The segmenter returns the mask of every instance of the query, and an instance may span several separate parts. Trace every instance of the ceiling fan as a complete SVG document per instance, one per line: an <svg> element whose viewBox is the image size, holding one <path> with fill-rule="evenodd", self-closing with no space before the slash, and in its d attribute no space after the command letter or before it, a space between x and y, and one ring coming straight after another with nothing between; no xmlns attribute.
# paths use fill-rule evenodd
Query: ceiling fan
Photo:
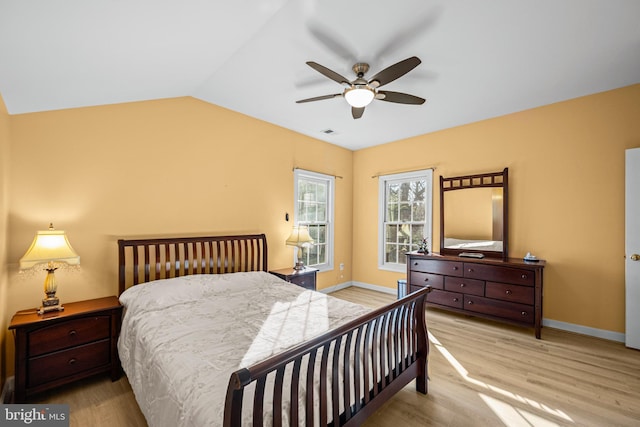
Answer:
<svg viewBox="0 0 640 427"><path fill-rule="evenodd" d="M334 81L345 86L344 92L299 100L295 103L303 103L339 97L344 97L351 106L353 119L358 119L362 117L365 107L374 99L397 103L419 105L424 103L425 99L405 93L378 90L378 88L391 82L408 73L421 63L420 59L414 56L389 66L367 80L363 77L369 69L369 63L356 63L352 68L357 78L351 82L341 75L313 61L306 62L310 67Z"/></svg>

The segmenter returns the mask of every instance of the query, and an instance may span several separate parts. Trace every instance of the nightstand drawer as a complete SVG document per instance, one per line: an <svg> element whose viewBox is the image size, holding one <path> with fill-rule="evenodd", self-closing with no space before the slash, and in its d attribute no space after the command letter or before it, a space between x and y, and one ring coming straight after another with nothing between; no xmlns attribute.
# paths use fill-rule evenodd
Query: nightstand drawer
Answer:
<svg viewBox="0 0 640 427"><path fill-rule="evenodd" d="M315 276L313 275L304 275L300 276L293 276L289 278L289 282L310 290L315 290Z"/></svg>
<svg viewBox="0 0 640 427"><path fill-rule="evenodd" d="M111 317L104 315L71 320L39 329L30 333L28 337L28 346L30 357L88 343L109 337L110 333L110 325Z"/></svg>
<svg viewBox="0 0 640 427"><path fill-rule="evenodd" d="M27 387L32 387L66 377L101 366L107 365L111 362L110 357L110 339L106 339L97 342L29 359L28 364L28 372Z"/></svg>

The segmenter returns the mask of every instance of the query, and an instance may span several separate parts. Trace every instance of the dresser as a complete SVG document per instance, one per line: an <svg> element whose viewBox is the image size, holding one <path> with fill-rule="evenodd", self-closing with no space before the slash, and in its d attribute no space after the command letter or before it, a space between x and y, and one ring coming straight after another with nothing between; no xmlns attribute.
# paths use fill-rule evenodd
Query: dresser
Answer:
<svg viewBox="0 0 640 427"><path fill-rule="evenodd" d="M536 338L540 338L541 334L544 261L530 262L519 259L464 258L457 256L442 256L435 254L427 255L410 252L407 256L407 283L399 282L399 297L430 285L433 291L427 295L427 305L443 309L517 325L534 328Z"/></svg>
<svg viewBox="0 0 640 427"><path fill-rule="evenodd" d="M31 395L101 373L108 373L113 381L121 376L120 362L117 352L117 341L120 329L122 308L116 296L90 300L64 304L64 311L46 313L42 315L36 314L37 309L20 311L13 316L9 328L14 331L15 343L15 384L14 403L24 403Z"/></svg>

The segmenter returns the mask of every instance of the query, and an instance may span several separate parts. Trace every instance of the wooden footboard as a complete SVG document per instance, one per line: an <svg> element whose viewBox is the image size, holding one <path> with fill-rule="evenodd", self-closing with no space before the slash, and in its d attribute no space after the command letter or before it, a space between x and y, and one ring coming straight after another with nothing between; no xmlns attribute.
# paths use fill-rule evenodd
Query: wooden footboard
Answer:
<svg viewBox="0 0 640 427"><path fill-rule="evenodd" d="M393 395L415 378L418 392L427 393L428 342L425 318L425 300L430 288L425 288L392 304L374 311L289 350L248 368L241 369L233 373L229 381L225 406L224 427L243 425L249 420L255 425L263 425L265 415L272 418L272 426L305 424L342 426L359 425ZM249 400L252 407L242 407ZM252 394L248 400L244 393ZM269 408L265 402L272 402Z"/></svg>

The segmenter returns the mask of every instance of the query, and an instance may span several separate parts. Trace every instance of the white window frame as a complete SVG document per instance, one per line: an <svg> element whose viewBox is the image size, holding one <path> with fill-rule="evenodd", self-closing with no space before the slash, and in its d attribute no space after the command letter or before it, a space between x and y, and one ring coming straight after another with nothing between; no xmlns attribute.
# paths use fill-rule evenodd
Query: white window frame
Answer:
<svg viewBox="0 0 640 427"><path fill-rule="evenodd" d="M428 241L428 248L431 253L432 244L433 186L433 169L426 169L417 171L386 175L379 176L379 193L378 204L379 208L378 219L379 226L378 241L378 269L399 272L406 272L407 268L405 263L395 263L385 262L385 240L386 208L387 202L386 197L388 184L398 183L420 179L426 179L425 200L425 211L424 236ZM412 242L412 251L418 249L417 242Z"/></svg>
<svg viewBox="0 0 640 427"><path fill-rule="evenodd" d="M327 211L326 226L327 224L326 236L327 240L326 245L326 263L311 265L311 267L319 269L319 271L329 271L334 269L334 216L335 194L335 177L333 176L301 169L295 169L294 174L294 225L299 225L298 210L299 191L298 184L299 180L302 179L313 181L322 182L327 185ZM297 261L297 247L294 253L294 262ZM302 222L302 224L313 224L313 222Z"/></svg>

